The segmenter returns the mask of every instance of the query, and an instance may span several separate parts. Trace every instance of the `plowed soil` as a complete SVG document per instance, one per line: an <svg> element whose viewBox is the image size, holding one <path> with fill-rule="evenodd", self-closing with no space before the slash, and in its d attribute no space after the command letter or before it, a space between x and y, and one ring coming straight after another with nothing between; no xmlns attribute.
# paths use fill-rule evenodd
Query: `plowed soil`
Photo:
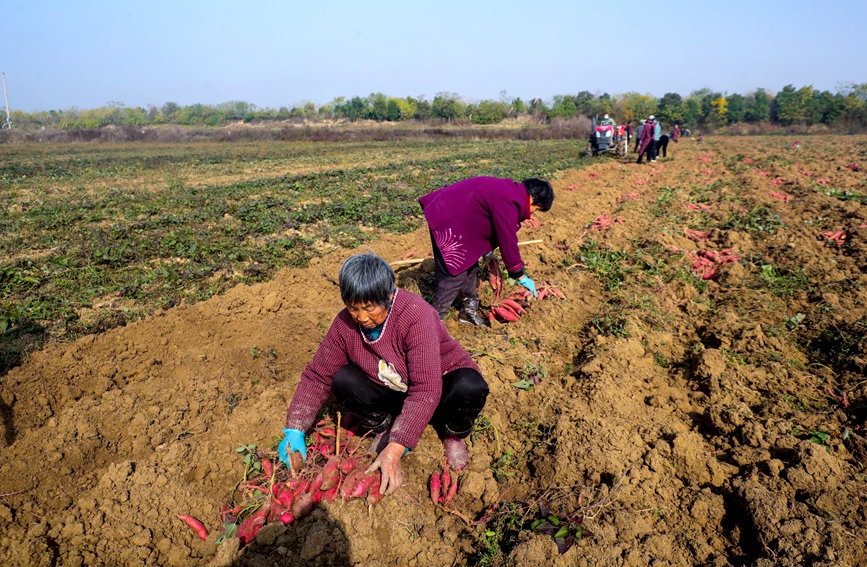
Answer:
<svg viewBox="0 0 867 567"><path fill-rule="evenodd" d="M539 228L521 231L521 238L544 240L523 248L531 278L556 285L568 299L535 301L519 322L482 329L445 322L482 368L492 390L484 414L490 426L475 433L455 509L472 524L490 511L486 524L469 525L456 514L430 504L426 484L442 460L442 447L430 427L416 451L404 458L407 486L370 509L361 501L325 504L291 526L270 525L246 548L233 539L217 546L219 508L242 474L238 445L274 446L299 375L341 306L336 279L347 249L313 261L307 269L288 269L266 284L239 287L205 302L173 308L127 326L37 352L2 378L0 456L0 563L7 565L408 565L803 566L867 566L867 439L867 343L867 140L855 137L802 139L742 137L670 143L670 157L649 165L603 158L586 169L564 172L554 182L557 199ZM561 556L552 537L524 527L498 533L493 527L509 502L528 512L541 497L560 515L583 510L587 534ZM365 247L394 262L410 250L430 250L427 230L384 237ZM432 291L432 260L398 269L399 287L425 295ZM213 532L202 542L175 515L192 514ZM535 374L541 382L527 391L512 384ZM484 285L481 303L489 305L492 292Z"/></svg>

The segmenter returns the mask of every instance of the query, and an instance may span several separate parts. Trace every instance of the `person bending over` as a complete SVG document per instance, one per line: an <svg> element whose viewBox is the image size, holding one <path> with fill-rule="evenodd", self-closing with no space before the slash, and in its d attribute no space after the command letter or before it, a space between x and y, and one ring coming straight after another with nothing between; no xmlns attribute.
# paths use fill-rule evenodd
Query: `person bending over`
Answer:
<svg viewBox="0 0 867 567"><path fill-rule="evenodd" d="M490 177L475 177L441 188L419 199L429 228L435 261L437 287L431 302L441 319L445 318L455 298L462 297L462 308L459 314L459 322L482 326L486 320L479 314L478 283L478 260L499 246L504 265L510 277L537 296L535 284L525 273L525 265L519 252L517 233L523 221L529 219L535 211L549 211L555 196L551 183L533 177L520 183L513 180Z"/></svg>
<svg viewBox="0 0 867 567"><path fill-rule="evenodd" d="M374 254L356 254L347 259L340 269L338 284L345 307L338 313L313 358L304 371L287 410L283 439L278 448L280 459L289 466L290 454L296 450L306 459L305 433L314 425L319 411L330 394L350 413L355 424L374 433L370 451L378 454L366 472L381 469L381 493L390 495L404 483L400 459L417 445L426 426L431 423L442 440L447 464L455 470L464 470L469 460L464 440L472 431L488 396L488 386L472 358L446 330L436 311L420 296L396 288L394 273L387 262Z"/></svg>

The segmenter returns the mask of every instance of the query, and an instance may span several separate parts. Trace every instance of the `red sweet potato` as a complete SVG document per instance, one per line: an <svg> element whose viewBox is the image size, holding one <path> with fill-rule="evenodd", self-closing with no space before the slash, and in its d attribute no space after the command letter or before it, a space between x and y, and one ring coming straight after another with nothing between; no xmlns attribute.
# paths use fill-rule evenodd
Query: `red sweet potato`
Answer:
<svg viewBox="0 0 867 567"><path fill-rule="evenodd" d="M321 473L315 476L309 487L307 492L311 493L316 492L320 490L323 482L323 476Z"/></svg>
<svg viewBox="0 0 867 567"><path fill-rule="evenodd" d="M270 511L270 506L266 503L257 510L240 525L236 535L241 541L243 545L247 545L254 540L259 531L265 524Z"/></svg>
<svg viewBox="0 0 867 567"><path fill-rule="evenodd" d="M291 507L293 496L293 492L286 483L278 483L273 486L272 492L274 500L278 502L283 506L287 508Z"/></svg>
<svg viewBox="0 0 867 567"><path fill-rule="evenodd" d="M526 313L523 307L515 301L507 298L502 300L502 305L506 306L512 309L516 314L520 315Z"/></svg>
<svg viewBox="0 0 867 567"><path fill-rule="evenodd" d="M322 497L324 501L332 502L336 498L339 491L340 485L336 484L333 488L323 493Z"/></svg>
<svg viewBox="0 0 867 567"><path fill-rule="evenodd" d="M441 482L441 491L443 498L440 499L443 500L446 492L447 492L451 484L451 477L447 466L445 466L440 476Z"/></svg>
<svg viewBox="0 0 867 567"><path fill-rule="evenodd" d="M368 493L374 481L377 477L376 473L358 475L356 478L355 484L352 488L350 494L350 498L356 498L361 497ZM381 476L380 481L381 483Z"/></svg>
<svg viewBox="0 0 867 567"><path fill-rule="evenodd" d="M322 481L320 489L326 492L330 490L340 482L340 473L338 469L339 461L337 457L330 457L321 470Z"/></svg>
<svg viewBox="0 0 867 567"><path fill-rule="evenodd" d="M262 466L263 470L263 477L270 479L272 476L274 467L272 462L267 457L261 459L260 462Z"/></svg>
<svg viewBox="0 0 867 567"><path fill-rule="evenodd" d="M317 489L315 490L311 490L309 494L310 494L313 504L318 504L322 501L324 493L321 490Z"/></svg>
<svg viewBox="0 0 867 567"><path fill-rule="evenodd" d="M308 515L312 510L314 506L311 494L306 493L296 494L295 500L292 505L292 513L297 520Z"/></svg>
<svg viewBox="0 0 867 567"><path fill-rule="evenodd" d="M299 472L303 469L305 465L304 460L300 452L296 451L293 451L290 456L290 464L293 471Z"/></svg>
<svg viewBox="0 0 867 567"><path fill-rule="evenodd" d="M310 487L312 482L306 479L302 479L293 493L296 497L300 494L309 492Z"/></svg>
<svg viewBox="0 0 867 567"><path fill-rule="evenodd" d="M209 534L208 531L201 521L191 516L187 515L178 515L178 518L185 522L189 527L193 529L198 536L203 540L207 540Z"/></svg>
<svg viewBox="0 0 867 567"><path fill-rule="evenodd" d="M435 506L440 503L441 481L439 473L433 473L430 485L431 497L432 502Z"/></svg>
<svg viewBox="0 0 867 567"><path fill-rule="evenodd" d="M458 487L459 474L456 473L450 484L447 490L448 490L444 498L444 504L450 504L455 496L457 491ZM445 481L444 484L444 489L445 487Z"/></svg>
<svg viewBox="0 0 867 567"><path fill-rule="evenodd" d="M352 494L359 479L361 479L364 474L364 469L358 468L349 473L344 480L341 486L340 493L341 497L345 500L349 500L353 498Z"/></svg>
<svg viewBox="0 0 867 567"><path fill-rule="evenodd" d="M378 469L375 473L373 473L370 487L370 491L367 497L367 503L370 505L374 505L378 503L383 498L383 494L380 492L381 478L381 473Z"/></svg>
<svg viewBox="0 0 867 567"><path fill-rule="evenodd" d="M519 315L504 306L494 307L493 311L498 318L510 322L515 322L519 320Z"/></svg>
<svg viewBox="0 0 867 567"><path fill-rule="evenodd" d="M355 458L345 458L339 462L338 469L339 467L340 472L346 475L350 474L353 470L357 468L358 464Z"/></svg>

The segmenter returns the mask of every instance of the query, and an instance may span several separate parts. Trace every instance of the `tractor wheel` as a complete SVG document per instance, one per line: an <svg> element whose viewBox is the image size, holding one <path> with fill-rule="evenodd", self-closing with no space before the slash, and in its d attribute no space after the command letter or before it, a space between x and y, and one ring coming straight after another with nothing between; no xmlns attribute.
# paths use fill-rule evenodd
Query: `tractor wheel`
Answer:
<svg viewBox="0 0 867 567"><path fill-rule="evenodd" d="M594 158L597 154L598 153L593 150L593 145L589 143L588 142L587 155L590 156L594 156Z"/></svg>
<svg viewBox="0 0 867 567"><path fill-rule="evenodd" d="M622 157L626 157L628 152L628 143L624 139L618 146L618 155Z"/></svg>

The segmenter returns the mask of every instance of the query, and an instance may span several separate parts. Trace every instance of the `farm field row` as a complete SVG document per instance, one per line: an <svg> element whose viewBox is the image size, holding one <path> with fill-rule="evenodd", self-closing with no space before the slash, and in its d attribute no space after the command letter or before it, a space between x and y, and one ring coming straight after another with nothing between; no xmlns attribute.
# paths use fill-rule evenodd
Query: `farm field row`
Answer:
<svg viewBox="0 0 867 567"><path fill-rule="evenodd" d="M418 228L422 222L417 197L467 176L488 175L511 177L547 176L582 163L575 141L503 142L410 141L349 144L268 144L126 145L0 146L0 179L6 189L0 196L0 326L9 330L0 368L17 364L21 352L48 340L73 338L125 324L162 308L203 300L240 283L267 281L283 266L304 266L312 258L342 247L354 247L386 232L404 233Z"/></svg>
<svg viewBox="0 0 867 567"><path fill-rule="evenodd" d="M470 144L457 156L348 170L240 183L176 187L180 199L141 218L143 193L130 192L129 206L114 200L83 233L122 224L122 241L133 243L147 231L165 230L156 220L174 214L183 219L184 243L226 239L228 249L293 229L312 241L301 262L284 248L257 277L230 279L197 300L161 306L146 295L122 299L149 305L135 321L36 349L0 378L0 520L0 561L10 564L209 566L270 565L611 566L682 565L781 567L867 564L867 437L867 138L855 137L789 138L708 137L669 145L670 156L648 165L606 158L581 161L577 142L496 144ZM491 387L487 405L471 438L470 462L451 507L430 504L428 480L442 465L442 447L431 427L404 461L405 487L370 508L362 501L321 503L306 517L288 526L270 524L246 547L233 537L220 544L220 509L244 475L242 447L255 444L272 456L293 389L341 304L335 281L342 261L356 250L372 250L390 261L430 248L428 232L410 206L418 193L475 174L551 177L557 197L551 212L537 215L540 227L521 229L521 239L543 240L523 249L531 277L563 290L566 299L535 300L517 322L476 329L447 318L446 327L474 357ZM34 224L45 214L13 209L37 194L15 185L4 215L31 244L51 229ZM427 296L432 290L432 259L396 270L399 287ZM57 255L56 245L26 245L3 268L19 270L21 258ZM212 532L203 542L176 515L192 514ZM364 237L340 242L325 227L354 226ZM225 237L218 201L244 238ZM169 204L172 193L167 186L152 192ZM482 307L489 308L493 292L482 285ZM3 301L27 289L8 286ZM247 258L229 261L241 273ZM108 263L107 276L126 268Z"/></svg>

